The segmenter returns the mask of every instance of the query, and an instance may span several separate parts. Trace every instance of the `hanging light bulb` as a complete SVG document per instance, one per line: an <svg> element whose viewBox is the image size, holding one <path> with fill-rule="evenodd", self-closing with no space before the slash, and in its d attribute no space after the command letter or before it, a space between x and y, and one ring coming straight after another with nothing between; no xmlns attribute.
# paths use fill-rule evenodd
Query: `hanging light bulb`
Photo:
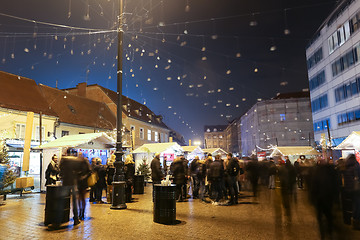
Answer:
<svg viewBox="0 0 360 240"><path fill-rule="evenodd" d="M290 31L288 27L287 20L287 9L284 9L284 22L285 26L284 33L285 35L289 35L290 33Z"/></svg>
<svg viewBox="0 0 360 240"><path fill-rule="evenodd" d="M185 8L185 12L189 12L190 11L190 7L188 2Z"/></svg>
<svg viewBox="0 0 360 240"><path fill-rule="evenodd" d="M24 47L24 52L28 53L29 51L30 50L26 47L25 49Z"/></svg>
<svg viewBox="0 0 360 240"><path fill-rule="evenodd" d="M4 57L2 60L3 65L4 63L5 65L6 60Z"/></svg>
<svg viewBox="0 0 360 240"><path fill-rule="evenodd" d="M290 33L290 31L287 27L284 31L285 36L286 35L289 35Z"/></svg>
<svg viewBox="0 0 360 240"><path fill-rule="evenodd" d="M227 70L226 74L228 75L231 74L231 70L229 70L231 69Z"/></svg>
<svg viewBox="0 0 360 240"><path fill-rule="evenodd" d="M270 47L270 51L274 51L278 48L274 45L273 45Z"/></svg>
<svg viewBox="0 0 360 240"><path fill-rule="evenodd" d="M258 25L258 23L255 18L255 14L252 14L252 19L249 23L249 26L254 27Z"/></svg>
<svg viewBox="0 0 360 240"><path fill-rule="evenodd" d="M15 58L15 54L13 52L11 55L12 60L13 59Z"/></svg>
<svg viewBox="0 0 360 240"><path fill-rule="evenodd" d="M202 58L202 61L206 61L207 59L206 55L205 57L204 55Z"/></svg>
<svg viewBox="0 0 360 240"><path fill-rule="evenodd" d="M258 72L258 68L255 68L254 71L256 74Z"/></svg>

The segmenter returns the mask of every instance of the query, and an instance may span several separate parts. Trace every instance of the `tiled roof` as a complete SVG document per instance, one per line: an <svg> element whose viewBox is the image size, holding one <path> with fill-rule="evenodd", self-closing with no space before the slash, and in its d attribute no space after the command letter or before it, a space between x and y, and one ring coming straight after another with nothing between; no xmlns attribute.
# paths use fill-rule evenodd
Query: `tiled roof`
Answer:
<svg viewBox="0 0 360 240"><path fill-rule="evenodd" d="M165 128L168 128L164 122L163 123L162 118L160 115L156 115L146 106L138 102L123 95L122 98L122 106L126 105L128 107L124 108L123 106L123 111L127 116L146 122ZM117 93L109 89L103 87L99 85L95 84L96 85L89 85L89 87L92 86L97 86L104 91L105 94L115 103L117 103Z"/></svg>
<svg viewBox="0 0 360 240"><path fill-rule="evenodd" d="M108 129L112 130L112 129L116 128L116 117L111 111L105 103L97 102L87 98L82 97L67 93L64 91L53 88L40 84L39 87L43 95L51 109L55 111L59 117L59 121L61 122L80 125L85 126L97 128Z"/></svg>
<svg viewBox="0 0 360 240"><path fill-rule="evenodd" d="M34 80L4 72L0 71L0 92L1 90L0 99L0 107L5 108L23 111L30 111L35 113L39 113L41 112L46 115L53 116L58 116L52 109L50 109L48 104L45 100L41 93L39 88Z"/></svg>

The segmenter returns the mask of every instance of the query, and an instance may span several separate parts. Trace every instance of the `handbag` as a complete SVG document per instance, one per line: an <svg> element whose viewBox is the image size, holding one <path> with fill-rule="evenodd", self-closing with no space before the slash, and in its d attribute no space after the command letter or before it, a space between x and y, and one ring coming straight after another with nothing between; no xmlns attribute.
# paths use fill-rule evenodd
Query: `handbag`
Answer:
<svg viewBox="0 0 360 240"><path fill-rule="evenodd" d="M98 176L96 172L93 173L88 177L87 182L89 187L91 187L95 185L96 184L98 180Z"/></svg>

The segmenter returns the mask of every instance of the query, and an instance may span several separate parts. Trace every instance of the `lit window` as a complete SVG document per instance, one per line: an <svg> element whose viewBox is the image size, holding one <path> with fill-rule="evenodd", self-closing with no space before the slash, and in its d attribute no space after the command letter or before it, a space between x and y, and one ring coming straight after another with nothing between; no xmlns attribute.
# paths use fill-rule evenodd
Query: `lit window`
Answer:
<svg viewBox="0 0 360 240"><path fill-rule="evenodd" d="M151 141L151 130L148 130L148 140Z"/></svg>
<svg viewBox="0 0 360 240"><path fill-rule="evenodd" d="M280 114L280 121L285 121L286 119L285 114Z"/></svg>
<svg viewBox="0 0 360 240"><path fill-rule="evenodd" d="M140 139L144 139L144 128L139 128L139 135Z"/></svg>

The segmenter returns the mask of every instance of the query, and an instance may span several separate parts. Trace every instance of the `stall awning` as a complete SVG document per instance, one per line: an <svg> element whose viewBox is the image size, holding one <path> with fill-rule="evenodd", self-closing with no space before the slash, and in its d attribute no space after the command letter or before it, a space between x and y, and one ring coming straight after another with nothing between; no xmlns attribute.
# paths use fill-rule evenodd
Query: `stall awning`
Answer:
<svg viewBox="0 0 360 240"><path fill-rule="evenodd" d="M360 148L360 131L353 131L347 138L336 147L333 149L341 150L350 149L354 149L359 150Z"/></svg>
<svg viewBox="0 0 360 240"><path fill-rule="evenodd" d="M180 145L178 143L174 142L169 142L167 143L159 143L145 144L134 150L132 153L161 153L169 149L173 148L182 151L182 149Z"/></svg>
<svg viewBox="0 0 360 240"><path fill-rule="evenodd" d="M315 149L310 146L281 146L283 147L278 147L274 148L273 152L271 153L270 157L279 156L284 156L303 155L319 155L322 153L317 152Z"/></svg>
<svg viewBox="0 0 360 240"><path fill-rule="evenodd" d="M34 149L43 149L58 148L63 147L65 148L70 147L74 148L93 149L102 149L113 148L115 145L115 140L110 137L105 133L101 132L99 133L93 133L73 135L68 135L37 147Z"/></svg>
<svg viewBox="0 0 360 240"><path fill-rule="evenodd" d="M207 149L203 149L203 152L210 153L213 155L215 154L226 155L227 153L226 151L220 148L209 148Z"/></svg>
<svg viewBox="0 0 360 240"><path fill-rule="evenodd" d="M182 148L184 151L185 152L194 152L196 150L199 152L203 152L203 150L198 146L182 146Z"/></svg>

